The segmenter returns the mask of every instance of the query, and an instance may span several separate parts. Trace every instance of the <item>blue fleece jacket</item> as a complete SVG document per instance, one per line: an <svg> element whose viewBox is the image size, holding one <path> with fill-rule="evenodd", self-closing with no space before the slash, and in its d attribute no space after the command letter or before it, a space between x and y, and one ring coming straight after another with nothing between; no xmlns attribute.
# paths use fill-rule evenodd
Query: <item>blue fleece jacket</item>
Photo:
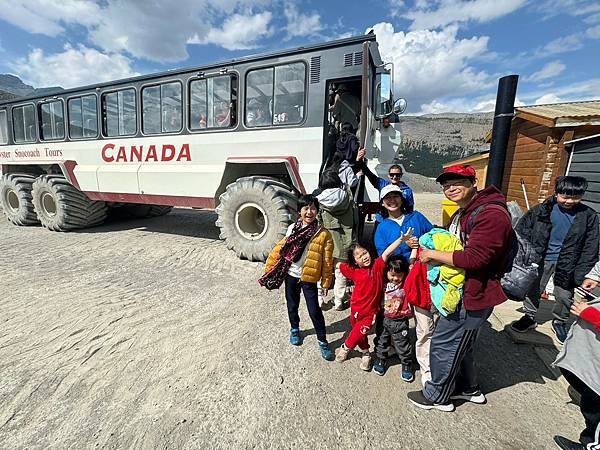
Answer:
<svg viewBox="0 0 600 450"><path fill-rule="evenodd" d="M418 210L405 215L401 226L395 221L389 218L384 219L377 227L374 239L378 255L381 255L390 244L391 244L411 227L413 228L413 236L418 238L422 235L427 233L434 227ZM411 249L406 243L402 243L394 253L393 255L400 255L407 263L410 257Z"/></svg>

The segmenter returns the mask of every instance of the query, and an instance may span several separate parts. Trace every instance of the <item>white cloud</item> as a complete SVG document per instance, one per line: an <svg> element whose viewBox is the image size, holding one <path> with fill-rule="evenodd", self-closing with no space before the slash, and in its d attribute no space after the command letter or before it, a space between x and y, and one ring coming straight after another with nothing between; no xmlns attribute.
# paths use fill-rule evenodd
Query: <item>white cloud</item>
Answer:
<svg viewBox="0 0 600 450"><path fill-rule="evenodd" d="M586 36L591 39L600 39L600 25L598 25L587 29L586 32Z"/></svg>
<svg viewBox="0 0 600 450"><path fill-rule="evenodd" d="M76 48L66 45L63 52L46 55L42 49L37 48L31 51L27 57L14 62L10 66L21 78L35 86L55 86L59 85L65 88L74 87L138 75L131 67L131 61L123 55L115 54L105 54L93 49L81 45Z"/></svg>
<svg viewBox="0 0 600 450"><path fill-rule="evenodd" d="M484 72L478 71L468 63L472 60L481 57L487 50L488 38L484 36L467 39L457 38L458 27L449 27L439 31L418 30L405 33L401 31L396 32L390 23L379 23L373 27L377 35L380 51L384 60L394 62L396 96L404 97L408 100L409 110L413 112L419 111L424 106L451 96L458 96L477 93L493 86L495 82Z"/></svg>
<svg viewBox="0 0 600 450"><path fill-rule="evenodd" d="M424 29L434 29L456 23L465 23L471 21L481 23L485 23L509 14L517 10L526 4L526 0L439 0L434 2L428 1L417 1L414 8L407 11L403 16L413 22L409 28L413 30Z"/></svg>
<svg viewBox="0 0 600 450"><path fill-rule="evenodd" d="M541 81L558 76L560 74L565 70L566 66L562 63L557 60L548 63L541 69L525 79L527 81L534 81L536 82Z"/></svg>
<svg viewBox="0 0 600 450"><path fill-rule="evenodd" d="M211 28L203 39L197 35L188 40L188 44L214 44L222 47L228 50L236 50L256 48L259 40L272 34L274 31L269 25L272 18L271 12L265 12L247 16L238 14L234 14L226 19L221 28Z"/></svg>
<svg viewBox="0 0 600 450"><path fill-rule="evenodd" d="M421 110L418 114L436 114L452 112L462 112L471 113L492 112L495 110L496 96L489 94L488 95L480 96L472 98L468 97L460 97L443 100L435 100L428 104L422 105ZM523 102L517 96L515 99L515 106L524 106Z"/></svg>
<svg viewBox="0 0 600 450"><path fill-rule="evenodd" d="M561 53L570 52L581 49L583 46L583 37L581 33L574 33L553 40L540 49L536 51L536 56L548 56Z"/></svg>
<svg viewBox="0 0 600 450"><path fill-rule="evenodd" d="M65 31L63 25L76 23L86 26L95 25L100 15L100 7L96 2L89 0L63 0L59 1L43 0L0 0L0 18L31 33L43 34L49 36L55 36Z"/></svg>
<svg viewBox="0 0 600 450"><path fill-rule="evenodd" d="M297 6L289 2L284 8L284 15L287 21L286 30L288 34L288 37L309 36L319 33L323 28L320 16L318 13L306 14L299 12Z"/></svg>
<svg viewBox="0 0 600 450"><path fill-rule="evenodd" d="M560 103L564 101L554 93L549 93L543 95L535 100L534 103L536 105L550 104L555 103Z"/></svg>

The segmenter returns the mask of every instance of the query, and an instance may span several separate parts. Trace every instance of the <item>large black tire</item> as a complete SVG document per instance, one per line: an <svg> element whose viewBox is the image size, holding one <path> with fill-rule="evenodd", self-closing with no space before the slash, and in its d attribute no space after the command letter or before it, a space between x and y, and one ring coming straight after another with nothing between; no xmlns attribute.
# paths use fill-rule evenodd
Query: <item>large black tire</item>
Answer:
<svg viewBox="0 0 600 450"><path fill-rule="evenodd" d="M141 218L156 217L166 215L172 210L172 206L137 204L130 203L132 204L124 204L115 208L112 208L116 217L129 218Z"/></svg>
<svg viewBox="0 0 600 450"><path fill-rule="evenodd" d="M265 261L270 251L279 240L284 237L288 226L295 219L297 198L291 188L279 181L256 176L241 178L227 187L225 192L220 197L220 203L216 210L218 217L216 224L221 228L220 238L225 240L228 248L235 251L238 257L254 261Z"/></svg>
<svg viewBox="0 0 600 450"><path fill-rule="evenodd" d="M35 176L27 174L4 174L0 180L0 204L8 221L16 225L23 226L40 224L34 209L32 201L32 185L35 180Z"/></svg>
<svg viewBox="0 0 600 450"><path fill-rule="evenodd" d="M45 175L37 178L33 184L33 202L38 218L43 226L54 231L64 231L92 227L103 223L107 215L107 207L105 202L90 200L85 194L74 187L62 175Z"/></svg>

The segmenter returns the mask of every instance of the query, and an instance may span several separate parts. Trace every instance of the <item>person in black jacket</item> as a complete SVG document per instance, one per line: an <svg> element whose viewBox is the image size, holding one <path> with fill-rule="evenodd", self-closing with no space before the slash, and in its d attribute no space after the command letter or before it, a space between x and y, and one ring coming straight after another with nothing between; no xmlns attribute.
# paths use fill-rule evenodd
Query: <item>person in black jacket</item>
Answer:
<svg viewBox="0 0 600 450"><path fill-rule="evenodd" d="M587 179L576 176L563 176L556 178L555 195L530 209L516 225L516 232L532 243L541 258L539 269L538 281L525 300L523 307L525 315L510 326L514 331L523 332L536 327L535 315L539 307L540 296L551 276L554 276L554 292L555 302L552 326L559 341L564 342L567 332L566 322L569 317L569 312L573 299L573 289L583 283L586 275L594 266L598 260L599 238L599 221L596 212L580 202L587 188Z"/></svg>

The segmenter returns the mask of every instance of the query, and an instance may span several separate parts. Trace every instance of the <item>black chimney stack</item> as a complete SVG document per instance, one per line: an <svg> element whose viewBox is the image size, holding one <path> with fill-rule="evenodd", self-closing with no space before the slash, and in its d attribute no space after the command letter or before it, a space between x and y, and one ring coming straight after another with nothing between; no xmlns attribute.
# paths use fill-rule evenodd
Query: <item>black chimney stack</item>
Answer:
<svg viewBox="0 0 600 450"><path fill-rule="evenodd" d="M492 137L486 181L486 187L493 185L501 189L507 149L511 126L512 119L514 114L514 102L516 94L518 79L518 75L509 75L499 79L492 133Z"/></svg>

